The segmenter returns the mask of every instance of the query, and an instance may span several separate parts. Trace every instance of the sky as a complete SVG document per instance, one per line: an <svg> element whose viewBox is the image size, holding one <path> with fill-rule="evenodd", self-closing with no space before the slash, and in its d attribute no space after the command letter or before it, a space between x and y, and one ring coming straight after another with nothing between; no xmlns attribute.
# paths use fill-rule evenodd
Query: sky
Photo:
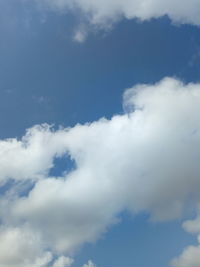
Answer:
<svg viewBox="0 0 200 267"><path fill-rule="evenodd" d="M126 0L0 0L0 203L0 267L200 267L200 262L200 148L200 1Z"/></svg>

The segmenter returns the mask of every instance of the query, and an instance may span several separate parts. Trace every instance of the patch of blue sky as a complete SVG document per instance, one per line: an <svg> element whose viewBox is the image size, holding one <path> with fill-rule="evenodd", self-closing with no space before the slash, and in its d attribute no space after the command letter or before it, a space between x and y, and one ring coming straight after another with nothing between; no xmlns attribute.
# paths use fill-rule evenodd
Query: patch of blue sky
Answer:
<svg viewBox="0 0 200 267"><path fill-rule="evenodd" d="M166 76L180 77L186 81L199 81L199 62L194 58L199 56L198 48L200 43L199 28L190 26L173 26L167 17L143 23L139 23L133 20L120 22L111 32L103 36L96 34L90 35L85 43L81 44L72 42L70 29L74 23L73 18L64 15L60 16L51 13L43 24L34 19L29 27L29 31L22 27L16 27L14 36L10 32L10 40L1 29L2 40L6 39L7 47L0 46L0 73L1 77L0 84L2 95L0 102L0 115L1 137L10 137L22 135L27 127L44 122L67 126L73 125L78 122L82 123L95 120L103 116L110 117L114 114L122 112L122 96L124 89L132 86L137 83L149 83L157 81Z"/></svg>
<svg viewBox="0 0 200 267"><path fill-rule="evenodd" d="M111 227L108 231L97 243L86 245L82 248L77 256L75 263L72 267L80 267L89 257L96 262L97 266L106 267L108 266L123 267L169 267L171 259L179 255L188 244L197 244L196 238L190 234L187 233L180 227L181 221L176 221L161 223L149 222L149 214L140 214L136 216L133 216L125 212L120 214L121 222Z"/></svg>
<svg viewBox="0 0 200 267"><path fill-rule="evenodd" d="M59 177L57 178L61 177L61 178L65 176L76 168L76 166L74 160L70 158L71 157L67 154L63 155L65 156L57 157L54 158L53 166L50 170L48 174L48 176Z"/></svg>

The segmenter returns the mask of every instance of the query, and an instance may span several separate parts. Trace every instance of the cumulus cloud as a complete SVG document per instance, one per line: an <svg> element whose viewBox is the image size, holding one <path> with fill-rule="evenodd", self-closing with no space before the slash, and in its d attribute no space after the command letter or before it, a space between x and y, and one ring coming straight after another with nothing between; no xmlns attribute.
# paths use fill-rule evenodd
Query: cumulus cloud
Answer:
<svg viewBox="0 0 200 267"><path fill-rule="evenodd" d="M59 138L59 132L55 135L50 131L48 125L41 126L36 126L28 130L25 136L21 140L17 140L16 138L4 140L0 140L0 159L1 163L0 168L0 182L2 183L11 178L15 180L39 179L40 175L44 175L46 171L52 167L53 159L54 157L62 155L63 151L64 151L62 147L59 148L59 140L55 140L55 138ZM64 133L60 132L61 136Z"/></svg>
<svg viewBox="0 0 200 267"><path fill-rule="evenodd" d="M173 22L178 23L187 23L196 25L200 25L200 19L199 15L200 11L200 0L189 0L191 1L183 0L171 0L167 1L163 0L123 0L125 1L117 0L53 0L36 0L36 1L54 9L59 10L63 12L70 10L74 11L81 10L85 16L89 19L90 23L97 24L102 26L107 27L108 23L112 23L118 20L123 17L128 19L137 18L141 20L148 20L152 18L157 18L166 15L170 17Z"/></svg>
<svg viewBox="0 0 200 267"><path fill-rule="evenodd" d="M52 259L52 254L47 251L45 253L43 245L37 233L34 233L28 229L24 227L19 228L15 227L16 228L11 228L1 227L0 232L0 241L1 245L0 256L0 265L3 267L42 267L46 266Z"/></svg>
<svg viewBox="0 0 200 267"><path fill-rule="evenodd" d="M198 215L195 219L191 220L188 220L183 223L183 228L188 232L194 234L200 234L200 215Z"/></svg>
<svg viewBox="0 0 200 267"><path fill-rule="evenodd" d="M50 250L49 252L47 248L48 244L43 243L39 234L31 229L25 226L9 228L3 225L0 229L0 243L2 244L0 252L0 266L3 267L45 267L49 266L54 267L71 267L74 261L72 258L61 256L54 260L54 256Z"/></svg>
<svg viewBox="0 0 200 267"><path fill-rule="evenodd" d="M175 267L199 267L200 265L200 246L194 247L196 246L188 246L183 252L180 257L176 259L172 262L172 266Z"/></svg>
<svg viewBox="0 0 200 267"><path fill-rule="evenodd" d="M181 255L172 261L172 267L196 267L200 266L200 244L198 245L196 246L189 246L185 248ZM200 243L200 220L200 216L196 216L198 217L192 220L188 220L183 223L183 228L188 232L193 234L197 234L198 242Z"/></svg>
<svg viewBox="0 0 200 267"><path fill-rule="evenodd" d="M60 264L72 264L63 255L67 255L86 242L94 242L107 231L109 226L117 222L119 213L125 209L135 213L142 211L148 212L153 220L166 220L178 218L187 207L187 200L196 208L200 199L200 182L199 178L200 168L199 162L200 154L200 84L190 84L186 85L176 79L166 78L159 83L152 85L139 85L127 90L124 95L124 114L114 116L109 120L103 118L95 122L64 129L54 130L46 125L32 127L21 140L11 139L0 141L0 180L8 185L12 178L12 183L0 194L0 213L2 224L9 229L18 229L18 233L23 233L24 229L37 237L35 242L40 249L37 253L33 251L34 258L43 258L50 253L59 257L54 267ZM72 159L76 167L70 172L66 172L60 177L51 177L49 173L54 164L54 158L67 156ZM33 185L22 195L19 188L22 182ZM27 249L31 251L35 249L34 245L27 245ZM32 238L23 238L22 243L28 242ZM14 245L17 240L9 238L10 242Z"/></svg>

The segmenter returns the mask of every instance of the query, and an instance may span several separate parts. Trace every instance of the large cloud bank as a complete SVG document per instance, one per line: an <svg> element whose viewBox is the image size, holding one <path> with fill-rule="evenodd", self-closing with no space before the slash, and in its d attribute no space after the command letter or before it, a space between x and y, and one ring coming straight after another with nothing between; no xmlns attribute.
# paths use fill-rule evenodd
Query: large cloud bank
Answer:
<svg viewBox="0 0 200 267"><path fill-rule="evenodd" d="M183 0L122 0L66 0L36 0L38 3L47 5L47 6L60 11L65 12L70 10L74 11L77 10L81 10L83 13L89 20L92 24L96 24L106 26L108 22L113 22L119 20L122 16L128 19L137 18L141 20L147 20L153 18L157 18L167 14L171 18L173 22L178 23L187 23L196 25L200 25L200 0L189 0L191 1Z"/></svg>
<svg viewBox="0 0 200 267"><path fill-rule="evenodd" d="M95 122L64 129L54 130L47 125L36 126L28 130L26 134L21 140L15 139L0 140L0 182L2 186L0 194L0 243L5 245L0 251L0 265L4 267L25 266L39 267L52 263L52 267L73 265L73 259L66 257L78 247L86 242L94 242L107 231L109 226L117 222L119 213L125 209L135 213L142 211L148 212L153 220L161 221L178 218L187 211L188 207L198 210L200 195L200 115L200 84L190 84L186 85L175 79L167 78L154 85L139 85L127 90L124 95L124 114L115 116L109 120L103 118ZM74 163L75 167L69 172L66 165L66 171L59 177L52 177L49 173L57 157L69 157ZM186 222L184 226L188 231L200 233L199 218L194 221ZM199 248L189 247L180 257L174 261L175 266L181 266L182 258L196 252ZM90 260L86 266L94 266ZM199 257L196 258L200 266ZM192 267L196 265L182 265Z"/></svg>

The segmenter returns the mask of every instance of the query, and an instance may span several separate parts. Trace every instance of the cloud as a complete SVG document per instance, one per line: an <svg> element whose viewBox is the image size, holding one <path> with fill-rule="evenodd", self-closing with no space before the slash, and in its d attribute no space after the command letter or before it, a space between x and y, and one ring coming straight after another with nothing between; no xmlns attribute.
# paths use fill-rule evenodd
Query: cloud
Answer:
<svg viewBox="0 0 200 267"><path fill-rule="evenodd" d="M38 2L55 10L59 10L63 12L70 11L77 11L81 10L85 17L89 20L91 24L95 24L100 26L107 27L107 25L116 21L124 17L124 18L131 19L136 18L142 20L148 20L152 18L157 18L166 15L170 17L173 22L178 23L185 23L197 25L200 25L200 19L199 15L200 11L200 0L189 0L191 1L183 0L171 0L167 1L161 0L123 0L125 1L117 0L95 0L97 1L89 0L43 0L41 3L41 0L35 0Z"/></svg>
<svg viewBox="0 0 200 267"><path fill-rule="evenodd" d="M191 220L188 220L183 223L183 228L188 232L194 234L200 234L200 215L198 215L195 219Z"/></svg>
<svg viewBox="0 0 200 267"><path fill-rule="evenodd" d="M74 260L68 257L62 256L60 256L54 263L52 266L53 267L70 267L74 261Z"/></svg>
<svg viewBox="0 0 200 267"><path fill-rule="evenodd" d="M0 232L0 241L1 245L0 256L0 265L3 267L43 267L47 265L52 259L52 254L49 252L45 252L43 249L40 238L37 233L33 233L33 232L25 228L11 228L1 227Z"/></svg>
<svg viewBox="0 0 200 267"><path fill-rule="evenodd" d="M79 42L77 43L82 43L86 40L88 33L85 27L80 27L79 25L79 27L75 32L73 37L74 41Z"/></svg>
<svg viewBox="0 0 200 267"><path fill-rule="evenodd" d="M180 257L174 260L173 259L172 266L175 267L199 267L200 265L200 246L190 246L186 248L180 256Z"/></svg>
<svg viewBox="0 0 200 267"><path fill-rule="evenodd" d="M0 158L1 162L0 171L0 181L1 183L10 178L17 180L38 179L40 178L40 175L44 175L46 171L52 167L53 157L57 156L62 155L63 151L63 147L58 148L59 146L59 140L55 140L55 138L59 138L59 132L55 135L50 131L48 125L44 125L42 126L36 126L28 130L25 136L20 141L15 138L0 141ZM51 139L53 143L49 144Z"/></svg>
<svg viewBox="0 0 200 267"><path fill-rule="evenodd" d="M55 130L47 125L36 126L28 130L22 140L12 139L0 140L0 179L6 186L0 195L0 214L2 225L10 229L18 229L18 233L23 233L25 228L29 235L38 236L31 246L26 245L30 252L25 254L31 259L32 249L35 260L51 253L52 257L61 257L54 264L66 264L67 259L63 255L68 255L86 242L95 242L113 224L117 222L120 212L127 208L132 213L143 212L148 212L153 220L161 221L181 217L182 213L187 211L187 202L197 209L200 198L200 183L199 179L200 167L199 163L200 153L199 149L200 141L200 84L185 84L173 78L166 78L153 85L138 85L125 91L123 104L125 111L123 115L115 115L109 120L102 118L97 121L83 125L78 124L72 128L62 128ZM70 172L66 172L60 177L53 177L49 175L51 169L54 165L55 157L68 157L75 163L75 168ZM14 244L5 247L15 247L17 241L11 238L9 242ZM32 239L25 237L22 241L22 245ZM25 183L25 192L21 193L20 188ZM38 253L34 252L35 246L39 248Z"/></svg>
<svg viewBox="0 0 200 267"><path fill-rule="evenodd" d="M90 260L89 259L88 263L83 265L83 267L96 267L96 265Z"/></svg>
<svg viewBox="0 0 200 267"><path fill-rule="evenodd" d="M171 265L173 266L171 267L196 267L200 266L200 245L196 245L198 246L189 246L185 248L181 255L173 260ZM200 218L198 215L197 218L192 220L188 220L183 223L183 227L187 232L198 235L198 240L200 243L200 237L199 239L200 231Z"/></svg>
<svg viewBox="0 0 200 267"><path fill-rule="evenodd" d="M0 243L2 244L0 252L0 266L3 267L45 267L49 266L54 267L70 267L74 261L73 259L65 256L60 256L56 259L54 259L54 255L47 248L48 244L44 244L39 234L28 227L24 226L19 227L11 228L5 226L1 226L0 231Z"/></svg>

